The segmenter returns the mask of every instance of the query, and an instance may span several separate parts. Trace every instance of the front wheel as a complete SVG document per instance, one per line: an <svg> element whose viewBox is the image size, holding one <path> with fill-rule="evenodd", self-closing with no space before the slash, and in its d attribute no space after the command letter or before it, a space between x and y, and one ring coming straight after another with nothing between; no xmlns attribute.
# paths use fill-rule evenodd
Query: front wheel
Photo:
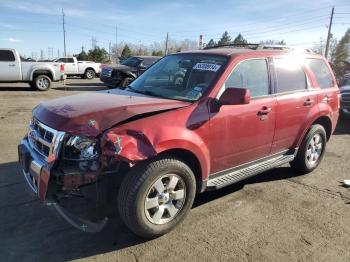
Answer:
<svg viewBox="0 0 350 262"><path fill-rule="evenodd" d="M128 86L129 86L131 82L133 82L134 79L130 77L126 77L121 81L120 86L123 90L124 89Z"/></svg>
<svg viewBox="0 0 350 262"><path fill-rule="evenodd" d="M36 76L33 81L30 85L40 91L46 91L50 89L51 85L51 80L48 76L44 75L38 75L40 76Z"/></svg>
<svg viewBox="0 0 350 262"><path fill-rule="evenodd" d="M327 139L326 132L323 126L318 124L314 124L310 129L302 142L295 159L290 163L293 168L303 173L307 173L311 172L319 165L323 158L325 151Z"/></svg>
<svg viewBox="0 0 350 262"><path fill-rule="evenodd" d="M196 190L196 184L194 175L192 171L186 164L179 160L171 157L165 157L151 162L141 163L132 169L121 184L118 200L118 207L120 215L125 224L136 234L141 237L148 239L155 238L167 233L177 226L185 217L192 206Z"/></svg>

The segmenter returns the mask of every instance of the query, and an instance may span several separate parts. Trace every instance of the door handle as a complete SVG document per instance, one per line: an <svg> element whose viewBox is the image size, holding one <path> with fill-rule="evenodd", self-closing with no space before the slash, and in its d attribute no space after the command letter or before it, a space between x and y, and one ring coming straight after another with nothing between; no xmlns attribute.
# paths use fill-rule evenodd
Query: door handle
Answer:
<svg viewBox="0 0 350 262"><path fill-rule="evenodd" d="M16 65L14 64L11 64L7 66L11 67L14 67Z"/></svg>
<svg viewBox="0 0 350 262"><path fill-rule="evenodd" d="M304 102L304 106L311 106L314 102L315 101L309 98L307 98Z"/></svg>
<svg viewBox="0 0 350 262"><path fill-rule="evenodd" d="M258 112L258 116L265 115L269 114L272 110L272 108L269 108L265 106L259 111Z"/></svg>

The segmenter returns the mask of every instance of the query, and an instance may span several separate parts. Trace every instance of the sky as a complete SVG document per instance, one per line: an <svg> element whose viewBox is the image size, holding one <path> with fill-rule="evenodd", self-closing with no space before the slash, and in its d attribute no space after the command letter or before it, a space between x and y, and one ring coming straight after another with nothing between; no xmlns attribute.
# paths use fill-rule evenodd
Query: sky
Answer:
<svg viewBox="0 0 350 262"><path fill-rule="evenodd" d="M287 44L303 47L308 47L321 44L321 39L326 40L332 6L336 7L332 30L334 37L340 39L350 25L350 0L319 0L315 1L297 0L262 1L254 0L224 0L218 1L210 0L178 1L154 0L142 1L126 0L122 1L116 0L54 0L0 0L0 47L16 48L21 54L28 56L35 55L40 56L41 49L46 59L49 54L53 58L63 54L62 8L65 11L67 54L73 54L79 53L83 45L87 51L92 45L92 38L96 39L98 46L108 49L109 43L130 42L147 45L156 42L163 42L168 31L171 39L179 40L188 39L197 41L201 33L206 43L211 38L217 41L226 29L233 38L240 32L251 44L267 39L284 40Z"/></svg>

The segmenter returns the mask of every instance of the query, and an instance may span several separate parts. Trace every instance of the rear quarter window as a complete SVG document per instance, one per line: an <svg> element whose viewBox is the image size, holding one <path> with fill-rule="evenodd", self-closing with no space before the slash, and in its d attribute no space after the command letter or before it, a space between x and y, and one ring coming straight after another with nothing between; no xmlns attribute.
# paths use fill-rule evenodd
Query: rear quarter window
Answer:
<svg viewBox="0 0 350 262"><path fill-rule="evenodd" d="M307 82L305 73L301 65L297 59L289 58L275 58L274 63L276 72L277 84L277 93L290 92L300 90L305 90L307 87Z"/></svg>
<svg viewBox="0 0 350 262"><path fill-rule="evenodd" d="M313 59L307 59L307 63L309 67L312 71L321 89L327 88L330 88L334 86L334 83L332 74L324 60L320 59L316 59L312 58Z"/></svg>
<svg viewBox="0 0 350 262"><path fill-rule="evenodd" d="M0 62L10 62L15 61L15 57L12 51L6 50L0 50Z"/></svg>

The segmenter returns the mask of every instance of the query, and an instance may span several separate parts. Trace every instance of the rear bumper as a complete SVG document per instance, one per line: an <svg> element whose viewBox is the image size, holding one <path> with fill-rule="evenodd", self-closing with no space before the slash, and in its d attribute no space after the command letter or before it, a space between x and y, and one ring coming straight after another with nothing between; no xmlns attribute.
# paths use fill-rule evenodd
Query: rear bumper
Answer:
<svg viewBox="0 0 350 262"><path fill-rule="evenodd" d="M37 195L41 202L44 202L48 186L48 182L50 177L50 169L48 163L45 162L38 152L37 152L29 146L29 142L27 138L23 138L18 146L18 159L22 169L22 172L29 186L32 190Z"/></svg>

